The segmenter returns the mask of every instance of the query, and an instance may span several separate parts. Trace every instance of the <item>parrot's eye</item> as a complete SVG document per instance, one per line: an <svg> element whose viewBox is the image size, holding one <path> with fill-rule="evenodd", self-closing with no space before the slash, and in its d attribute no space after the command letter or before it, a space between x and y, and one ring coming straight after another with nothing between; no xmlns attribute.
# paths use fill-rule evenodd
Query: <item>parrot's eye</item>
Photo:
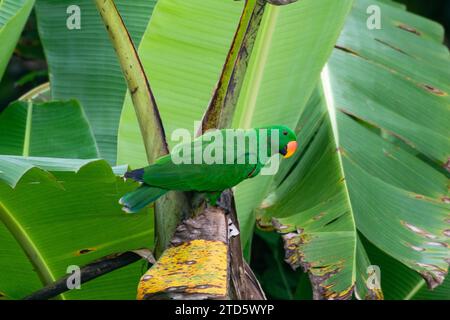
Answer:
<svg viewBox="0 0 450 320"><path fill-rule="evenodd" d="M289 133L287 131L283 131L283 135L285 135L285 136Z"/></svg>

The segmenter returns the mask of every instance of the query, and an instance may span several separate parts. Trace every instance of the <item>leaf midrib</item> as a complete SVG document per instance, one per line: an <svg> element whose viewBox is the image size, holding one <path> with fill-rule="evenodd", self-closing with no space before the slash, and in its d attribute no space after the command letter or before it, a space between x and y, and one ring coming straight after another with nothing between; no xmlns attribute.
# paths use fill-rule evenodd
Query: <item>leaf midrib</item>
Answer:
<svg viewBox="0 0 450 320"><path fill-rule="evenodd" d="M30 147L31 131L32 121L33 107L33 103L31 99L27 101L27 113L25 130L24 137L23 151L22 154L24 157L28 157L30 152Z"/></svg>
<svg viewBox="0 0 450 320"><path fill-rule="evenodd" d="M410 300L423 288L426 283L425 280L421 279L418 282L405 297L404 300Z"/></svg>
<svg viewBox="0 0 450 320"><path fill-rule="evenodd" d="M48 285L54 282L56 279L50 269L41 253L34 242L30 236L4 204L4 203L0 201L0 219L16 240L23 250L26 255L33 266L41 281L44 285ZM60 296L64 299L63 295Z"/></svg>
<svg viewBox="0 0 450 320"><path fill-rule="evenodd" d="M328 111L327 114L329 118L330 123L332 127L333 135L335 142L336 148L340 147L339 140L338 129L336 115L336 110L334 102L333 92L331 87L331 83L329 78L329 74L328 63L324 67L321 76L321 81L323 88L323 92L325 99L326 106ZM354 284L356 281L356 271L357 249L357 228L350 196L344 170L341 152L337 151L340 172L343 179L343 183L344 187L351 218L354 229L355 239L353 257L354 257L353 262L352 279Z"/></svg>

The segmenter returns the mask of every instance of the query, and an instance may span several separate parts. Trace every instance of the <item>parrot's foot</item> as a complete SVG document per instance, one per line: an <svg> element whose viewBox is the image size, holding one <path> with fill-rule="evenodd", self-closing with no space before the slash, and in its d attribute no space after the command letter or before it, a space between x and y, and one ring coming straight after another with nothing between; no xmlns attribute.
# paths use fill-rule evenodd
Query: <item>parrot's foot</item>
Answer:
<svg viewBox="0 0 450 320"><path fill-rule="evenodd" d="M210 192L206 194L206 196L208 200L209 205L213 206L217 206L216 205L221 195L221 192Z"/></svg>
<svg viewBox="0 0 450 320"><path fill-rule="evenodd" d="M216 201L216 206L221 209L224 210L226 214L230 214L232 209L232 199L233 195L231 191L232 190L226 189L228 190L223 191L220 196L217 202Z"/></svg>
<svg viewBox="0 0 450 320"><path fill-rule="evenodd" d="M229 213L229 209L228 208L224 202L220 200L221 198L222 192L209 192L211 193L207 193L206 196L208 200L208 206L219 208L225 211L226 214Z"/></svg>
<svg viewBox="0 0 450 320"><path fill-rule="evenodd" d="M222 200L223 199L221 199L217 201L215 207L216 207L224 211L227 216L230 212L231 213L230 207L228 206L227 202Z"/></svg>
<svg viewBox="0 0 450 320"><path fill-rule="evenodd" d="M204 193L196 193L192 196L191 201L191 205L194 209L199 207L205 202L206 198Z"/></svg>

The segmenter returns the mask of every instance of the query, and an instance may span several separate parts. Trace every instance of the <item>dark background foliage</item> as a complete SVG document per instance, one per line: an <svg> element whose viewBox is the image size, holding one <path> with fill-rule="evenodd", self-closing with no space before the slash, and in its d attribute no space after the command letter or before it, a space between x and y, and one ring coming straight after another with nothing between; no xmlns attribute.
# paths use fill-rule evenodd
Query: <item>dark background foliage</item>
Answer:
<svg viewBox="0 0 450 320"><path fill-rule="evenodd" d="M0 83L0 112L11 102L15 100L25 93L38 85L48 81L48 72L44 54L38 33L35 14L32 12L16 48L3 77Z"/></svg>
<svg viewBox="0 0 450 320"><path fill-rule="evenodd" d="M448 38L450 30L450 1L446 0L426 0L428 1L420 0L395 0L399 2L406 4L409 11L413 12L439 22L445 27L447 34L446 43L448 47L449 44L449 38Z"/></svg>

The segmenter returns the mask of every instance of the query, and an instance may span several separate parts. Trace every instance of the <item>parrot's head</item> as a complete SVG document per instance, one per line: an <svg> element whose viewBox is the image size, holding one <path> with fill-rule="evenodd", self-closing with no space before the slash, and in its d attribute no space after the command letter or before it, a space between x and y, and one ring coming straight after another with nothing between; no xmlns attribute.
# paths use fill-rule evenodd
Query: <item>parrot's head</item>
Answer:
<svg viewBox="0 0 450 320"><path fill-rule="evenodd" d="M277 128L279 133L279 152L284 158L288 158L292 156L295 152L298 146L296 134L289 128L285 126L279 126L281 127Z"/></svg>
<svg viewBox="0 0 450 320"><path fill-rule="evenodd" d="M277 132L278 136L278 144L279 148L278 151L284 158L288 158L292 156L295 152L298 146L297 139L295 132L286 126L278 125L276 126L265 127L268 129L268 144L271 144L271 135Z"/></svg>

